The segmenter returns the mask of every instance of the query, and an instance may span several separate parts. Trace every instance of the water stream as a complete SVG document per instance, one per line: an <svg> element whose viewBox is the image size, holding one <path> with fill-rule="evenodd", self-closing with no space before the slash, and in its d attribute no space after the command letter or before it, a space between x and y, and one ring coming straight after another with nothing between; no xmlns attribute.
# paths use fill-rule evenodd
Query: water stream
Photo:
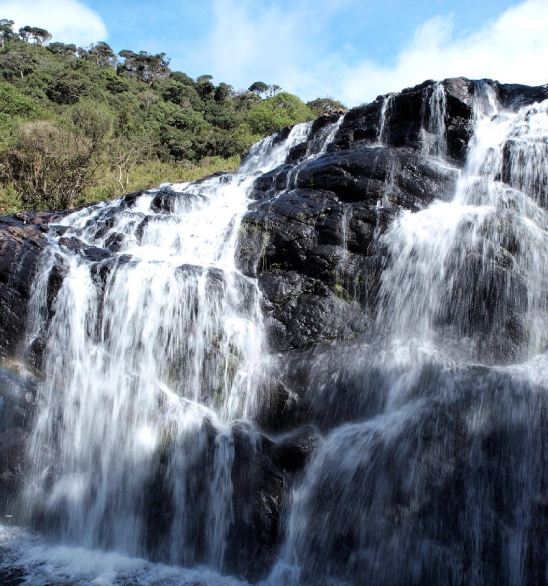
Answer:
<svg viewBox="0 0 548 586"><path fill-rule="evenodd" d="M548 269L548 215L545 208L548 152L548 101L511 112L502 110L491 85L478 83L474 104L475 132L454 194L418 212L404 211L380 239L388 254L383 272L373 335L368 343L347 350L341 361L359 365L359 397L353 407L357 414L367 403L369 418L333 429L307 468L305 478L294 494L281 556L266 583L270 586L355 584L403 586L413 584L467 585L546 584L546 483L546 407L548 403L547 307ZM423 128L424 152L443 160L446 153L443 86L437 83L428 101L431 114ZM350 367L342 367L331 374L335 378Z"/></svg>
<svg viewBox="0 0 548 586"><path fill-rule="evenodd" d="M285 516L283 544L264 586L362 586L546 584L548 552L546 536L547 504L548 311L548 101L511 112L501 108L491 84L478 82L474 93L474 134L454 192L416 212L402 211L378 242L386 252L371 334L344 348L333 379L354 367L359 391L354 418L329 430L295 487ZM45 344L38 416L29 447L31 467L22 506L29 524L53 536L54 542L20 529L2 527L0 533L0 576L29 578L28 584L238 585L244 581L222 575L233 508L234 419L244 420L251 435L259 396L270 376L258 282L242 275L234 263L239 228L255 178L284 164L290 150L307 139L312 125L296 125L284 141L270 137L254 146L238 172L190 184L170 184L156 190L78 211L63 219L63 228L52 240L33 290L29 339ZM445 165L447 156L446 95L441 83L423 95L422 153ZM324 155L343 119L321 130L307 146L306 158L287 174L289 188L306 162ZM384 148L393 95L383 101L378 139L370 148ZM348 224L353 214L343 214L344 263ZM149 532L155 515L164 531ZM62 275L62 285L52 301L52 290Z"/></svg>

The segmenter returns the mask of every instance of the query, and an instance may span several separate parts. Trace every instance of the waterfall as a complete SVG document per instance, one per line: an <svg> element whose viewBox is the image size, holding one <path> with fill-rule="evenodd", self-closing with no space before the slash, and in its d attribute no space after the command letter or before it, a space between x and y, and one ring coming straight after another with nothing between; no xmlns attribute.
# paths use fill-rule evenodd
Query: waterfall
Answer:
<svg viewBox="0 0 548 586"><path fill-rule="evenodd" d="M446 99L444 85L437 81L432 88L426 88L423 92L423 105L421 113L423 123L421 131L422 149L425 154L443 158L446 154L446 126L445 122L446 116Z"/></svg>
<svg viewBox="0 0 548 586"><path fill-rule="evenodd" d="M311 124L294 125L286 139L270 136L253 146L238 172L191 183L162 185L159 189L92 206L68 215L52 237L33 287L28 333L29 346L42 339L44 346L37 421L29 441L28 458L30 465L21 511L27 522L74 546L114 550L126 556L149 556L171 564L223 568L226 536L233 520L232 470L234 451L231 423L234 419L253 419L258 394L269 376L258 282L243 275L235 265L235 251L241 220L249 204L248 194L256 177L283 164L292 147L306 140ZM335 124L326 128L319 148L333 138Z"/></svg>
<svg viewBox="0 0 548 586"><path fill-rule="evenodd" d="M548 100L511 112L501 107L491 86L479 81L473 101L475 131L454 193L417 212L403 211L379 240L386 253L373 332L359 347L342 350L342 365L334 364L333 378L353 368L357 369L357 394L352 410L355 421L333 428L308 466L304 478L294 491L280 558L265 583L269 586L355 584L402 586L412 584L479 585L546 583L537 572L546 569L545 503L548 378L546 291L548 287L548 217L546 208ZM440 158L446 153L444 87L438 83L424 99L423 152Z"/></svg>
<svg viewBox="0 0 548 586"><path fill-rule="evenodd" d="M486 586L546 584L548 573L548 423L548 101L533 103L532 95L547 95L538 88L523 90L486 81L451 80L422 84L352 111L349 116L298 125L254 144L238 171L190 183L172 184L75 211L51 228L32 287L25 349L41 375L20 514L32 532L0 524L0 580L38 584L132 584L178 586L245 586L244 579L223 575L232 572L262 586ZM316 344L318 317L352 321L356 312L362 321ZM276 336L292 340L291 319L304 331L275 355ZM235 261L245 243L242 266ZM236 565L234 559L259 562Z"/></svg>
<svg viewBox="0 0 548 586"><path fill-rule="evenodd" d="M382 106L380 112L380 117L379 128L377 137L377 141L379 145L383 145L387 144L387 140L386 131L387 130L386 123L390 115L393 98L394 94L389 94L383 98Z"/></svg>

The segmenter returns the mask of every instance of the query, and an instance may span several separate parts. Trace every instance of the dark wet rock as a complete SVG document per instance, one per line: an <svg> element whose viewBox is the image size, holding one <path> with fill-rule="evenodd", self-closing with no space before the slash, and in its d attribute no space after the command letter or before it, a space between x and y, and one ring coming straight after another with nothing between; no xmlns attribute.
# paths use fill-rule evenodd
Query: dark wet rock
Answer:
<svg viewBox="0 0 548 586"><path fill-rule="evenodd" d="M5 357L14 352L24 333L28 302L30 298L32 282L38 268L40 257L48 242L46 233L39 228L55 215L51 214L27 214L18 214L18 217L0 217L0 358Z"/></svg>
<svg viewBox="0 0 548 586"><path fill-rule="evenodd" d="M161 190L156 193L151 203L151 209L157 213L172 213L174 209L174 200L176 196L176 193L170 190L164 189L166 190Z"/></svg>
<svg viewBox="0 0 548 586"><path fill-rule="evenodd" d="M12 366L8 369L0 368L0 516L17 516L17 499L23 487L23 478L25 467L26 446L29 432L34 416L37 390L36 381L17 366Z"/></svg>
<svg viewBox="0 0 548 586"><path fill-rule="evenodd" d="M435 197L448 197L454 188L456 173L452 169L435 165L410 150L368 149L362 151L332 153L316 159L299 170L297 182L299 188L279 192L254 204L243 220L237 259L245 274L258 277L264 296L271 349L286 350L355 336L365 322L362 317L359 326L354 315L363 314L354 303L373 299L376 293L378 272L382 262L375 242L401 209L416 210L428 204Z"/></svg>
<svg viewBox="0 0 548 586"><path fill-rule="evenodd" d="M205 201L206 197L200 194L189 192L181 192L181 193L166 189L157 192L151 203L151 209L157 213L183 213L190 210L194 207Z"/></svg>
<svg viewBox="0 0 548 586"><path fill-rule="evenodd" d="M120 208L123 210L124 209L131 208L135 205L137 200L144 192L132 192L134 193L127 194L123 197L120 204Z"/></svg>
<svg viewBox="0 0 548 586"><path fill-rule="evenodd" d="M124 234L118 233L120 232L116 232L109 235L109 237L105 241L105 245L104 243L105 248L112 252L118 252L122 249L125 238Z"/></svg>
<svg viewBox="0 0 548 586"><path fill-rule="evenodd" d="M336 121L338 116L322 117L314 123L307 142L294 146L284 164L256 179L251 197L255 200L242 222L237 258L244 275L257 276L263 293L269 341L272 350L285 351L354 337L365 331L370 320L363 318L359 323L351 316L361 311L361 316L373 313L379 286L378 277L387 260L381 237L397 215L404 211L418 211L437 199L446 200L452 197L473 129L473 102L487 99L487 88L496 93L505 106L515 109L546 97L548 93L546 86L535 88L456 78L444 80L446 162L424 153L423 139L434 103L435 83L430 80L396 94L380 97L375 101L347 112L326 154L310 157L312 144L328 123ZM507 316L509 338L522 337L513 316ZM490 308L477 323L479 332L494 313ZM504 289L502 275L493 290ZM287 129L274 140L280 140L289 133ZM487 292L478 292L479 298L492 295ZM385 119L381 119L384 105Z"/></svg>
<svg viewBox="0 0 548 586"><path fill-rule="evenodd" d="M233 426L234 449L234 463L232 469L232 476L235 519L230 528L227 543L226 564L228 572L247 576L248 580L255 581L265 577L275 558L276 549L280 544L283 536L280 530L280 516L286 492L286 481L284 475L268 455L270 440L263 436L259 436L243 422Z"/></svg>
<svg viewBox="0 0 548 586"><path fill-rule="evenodd" d="M546 85L533 87L516 84L502 84L494 82L498 90L498 95L504 107L515 110L528 105L548 99L548 86Z"/></svg>
<svg viewBox="0 0 548 586"><path fill-rule="evenodd" d="M293 431L278 439L272 451L272 459L276 465L285 470L292 472L303 470L306 464L314 452L319 446L321 442L321 437L318 429L312 425L306 425Z"/></svg>
<svg viewBox="0 0 548 586"><path fill-rule="evenodd" d="M380 148L358 148L349 153L345 152L335 153L318 158L300 170L296 182L299 188L333 192L341 202L358 202L369 201L374 205L384 196L392 200L403 208L416 210L428 204L435 198L442 198L449 195L454 187L456 173L450 169L437 164L410 149L393 149L378 147Z"/></svg>

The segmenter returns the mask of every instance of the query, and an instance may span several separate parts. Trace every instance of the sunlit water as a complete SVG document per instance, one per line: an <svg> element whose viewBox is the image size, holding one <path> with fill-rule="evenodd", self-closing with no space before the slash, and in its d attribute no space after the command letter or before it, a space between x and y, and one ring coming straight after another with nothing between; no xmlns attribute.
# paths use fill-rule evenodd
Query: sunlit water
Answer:
<svg viewBox="0 0 548 586"><path fill-rule="evenodd" d="M387 252L371 340L342 352L330 375L336 381L355 371L351 411L356 421L333 429L307 468L305 478L293 493L284 546L267 582L269 586L356 584L373 585L545 584L547 539L544 509L548 461L546 457L548 389L547 323L548 257L548 216L546 212L548 169L548 101L511 112L501 110L492 87L479 81L473 98L475 132L455 192L416 213L404 211L379 240ZM444 87L438 83L423 102L429 102L430 118L423 122L423 152L443 162L447 153ZM335 400L337 384L320 379L314 381L330 406L333 421L343 409ZM382 145L391 96L382 104L379 140Z"/></svg>
<svg viewBox="0 0 548 586"><path fill-rule="evenodd" d="M39 537L3 527L1 565L21 574L28 583L105 584L237 584L208 570L179 570L175 565L223 568L226 536L233 516L231 474L234 452L231 422L235 419L253 419L257 396L270 370L264 348L260 295L256 281L243 276L235 265L235 252L241 220L250 202L248 194L256 177L283 164L290 149L306 140L312 124L296 125L285 140L265 139L253 147L238 172L190 184L167 184L158 190L80 210L64 218L60 236L52 238L33 288L28 342L46 341L42 359L44 380L39 391L38 419L32 433L28 454L30 467L20 512L23 518L65 545L52 545ZM316 151L321 151L339 126L335 123L320 134ZM139 558L151 555L173 565L157 566ZM51 289L57 275L64 277L52 304Z"/></svg>
<svg viewBox="0 0 548 586"><path fill-rule="evenodd" d="M294 489L284 519L285 536L277 561L263 584L270 586L530 585L546 583L538 571L547 565L548 417L547 297L548 285L548 101L513 112L503 110L491 85L479 82L473 87L474 134L455 189L419 212L401 212L377 244L386 253L370 336L342 347L328 377L321 363L309 382L319 408L328 411L326 436ZM7 526L0 535L0 576L30 584L241 584L222 575L227 533L233 519L231 471L235 452L230 422L239 417L253 422L258 396L269 376L257 283L238 272L233 254L254 178L283 164L291 148L307 139L311 125L296 125L286 140L265 139L256 145L237 174L171 187L169 198L156 191L74 213L64 221L67 231L54 239L34 290L29 342L38 337L46 341L40 415L29 449L32 465L22 506L30 523L49 530L47 538ZM443 83L423 92L422 154L447 166L447 102ZM341 119L307 144L307 161L325 154ZM386 97L381 107L378 137L372 148L385 148L394 96ZM341 404L338 382L352 379L351 405ZM57 271L65 277L52 307L47 297ZM151 516L167 510L160 534L150 535ZM97 260L86 245L109 248L113 255ZM346 245L349 217L343 214L343 263L349 254ZM304 161L287 174L287 187L293 186ZM146 557L160 559L167 565L145 561Z"/></svg>

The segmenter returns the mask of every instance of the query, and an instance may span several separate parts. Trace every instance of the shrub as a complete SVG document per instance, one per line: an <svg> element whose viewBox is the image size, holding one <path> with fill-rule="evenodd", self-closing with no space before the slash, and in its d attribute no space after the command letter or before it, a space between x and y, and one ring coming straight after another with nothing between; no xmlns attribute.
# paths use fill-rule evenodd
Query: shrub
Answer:
<svg viewBox="0 0 548 586"><path fill-rule="evenodd" d="M282 92L265 100L253 108L247 116L247 120L253 133L263 135L271 134L289 125L314 119L311 111L298 97L286 92Z"/></svg>

